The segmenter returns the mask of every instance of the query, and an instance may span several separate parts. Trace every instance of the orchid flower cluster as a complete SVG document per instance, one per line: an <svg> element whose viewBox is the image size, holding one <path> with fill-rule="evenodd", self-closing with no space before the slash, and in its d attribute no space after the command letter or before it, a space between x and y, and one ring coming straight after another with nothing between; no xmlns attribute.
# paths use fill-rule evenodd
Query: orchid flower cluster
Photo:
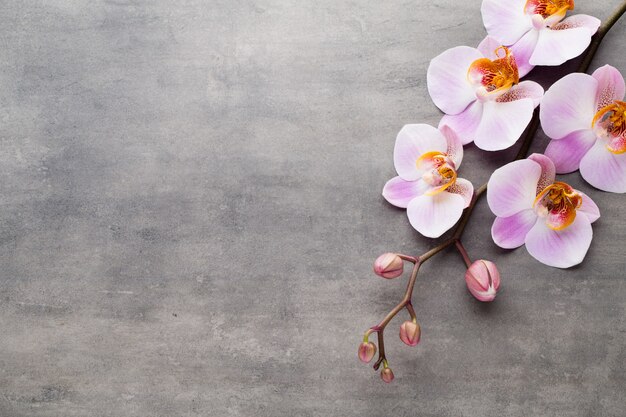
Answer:
<svg viewBox="0 0 626 417"><path fill-rule="evenodd" d="M384 351L383 331L392 318L405 308L410 316L399 328L400 339L408 346L416 346L420 341L421 329L411 302L412 293L420 265L441 250L454 245L467 265L465 279L468 291L481 302L493 302L500 287L500 275L495 263L485 260L472 262L461 241L461 236L477 200L486 192L488 205L496 217L491 230L494 243L502 248L513 249L524 245L531 256L543 264L558 268L569 268L582 262L591 244L593 222L600 217L599 208L587 194L558 179L556 175L578 171L588 184L605 192L626 193L626 110L624 78L616 68L605 64L591 75L584 74L603 37L626 10L626 0L601 28L599 18L581 14L566 16L574 7L574 0L483 0L481 10L487 36L477 47L459 46L445 51L431 60L426 76L428 92L434 103L444 114L437 128L426 124L407 124L398 132L393 153L393 162L398 175L384 185L382 195L391 204L405 209L411 226L425 237L438 238L457 225L451 237L419 257L390 253L382 254L374 263L374 273L389 280L402 276L405 262L414 264L404 298L379 324L367 329L357 354L363 362L369 362L379 353L373 369L383 366L381 377L386 383L395 379ZM524 140L516 159L493 172L487 184L475 189L470 181L459 176L464 147L472 142L482 151L496 151L511 148L525 133ZM536 82L521 79L536 66L557 66L586 52L578 73L572 73L559 80L546 91ZM539 125L551 140L544 154L525 155ZM378 348L368 337L377 332Z"/></svg>

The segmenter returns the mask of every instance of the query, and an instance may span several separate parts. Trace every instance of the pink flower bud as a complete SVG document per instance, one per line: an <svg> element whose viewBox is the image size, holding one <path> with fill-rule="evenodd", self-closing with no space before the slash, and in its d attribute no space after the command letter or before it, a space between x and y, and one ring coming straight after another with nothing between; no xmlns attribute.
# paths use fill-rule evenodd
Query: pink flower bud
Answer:
<svg viewBox="0 0 626 417"><path fill-rule="evenodd" d="M394 375L391 369L392 368L385 367L381 372L381 377L383 381L387 383L391 383L393 381L394 377Z"/></svg>
<svg viewBox="0 0 626 417"><path fill-rule="evenodd" d="M411 321L405 321L400 327L400 338L403 342L409 346L415 346L419 343L421 334L421 330L419 324L415 323Z"/></svg>
<svg viewBox="0 0 626 417"><path fill-rule="evenodd" d="M467 286L471 294L477 299L484 302L488 302L493 301L500 286L500 275L496 265L492 262L485 260L477 260L466 270L465 278Z"/></svg>
<svg viewBox="0 0 626 417"><path fill-rule="evenodd" d="M376 346L371 342L363 342L359 345L358 354L359 358L362 362L366 363L370 362L373 358L376 352Z"/></svg>
<svg viewBox="0 0 626 417"><path fill-rule="evenodd" d="M384 278L388 279L392 279L400 276L403 272L403 262L401 258L396 254L392 253L384 253L377 258L374 264L374 272L378 275Z"/></svg>

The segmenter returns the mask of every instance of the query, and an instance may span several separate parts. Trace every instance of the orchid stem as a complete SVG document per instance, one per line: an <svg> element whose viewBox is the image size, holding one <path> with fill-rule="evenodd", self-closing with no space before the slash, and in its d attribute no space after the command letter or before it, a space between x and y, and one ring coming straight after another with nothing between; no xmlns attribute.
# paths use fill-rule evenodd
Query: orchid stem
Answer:
<svg viewBox="0 0 626 417"><path fill-rule="evenodd" d="M465 248L460 240L457 240L455 243L456 247L461 255L468 269L472 264L472 262Z"/></svg>
<svg viewBox="0 0 626 417"><path fill-rule="evenodd" d="M407 311L408 311L411 318L414 323L417 323L416 314L411 302L409 301L406 306Z"/></svg>

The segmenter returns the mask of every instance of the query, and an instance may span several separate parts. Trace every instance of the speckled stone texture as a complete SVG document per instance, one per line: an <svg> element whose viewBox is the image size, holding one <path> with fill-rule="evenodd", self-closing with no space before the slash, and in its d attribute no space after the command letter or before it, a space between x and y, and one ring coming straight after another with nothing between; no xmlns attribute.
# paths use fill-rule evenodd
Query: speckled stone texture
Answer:
<svg viewBox="0 0 626 417"><path fill-rule="evenodd" d="M379 192L393 174L392 151L396 133L406 123L437 123L441 115L426 94L426 69L430 59L447 48L462 44L476 45L484 35L478 1L218 0L1 0L0 11L0 417L103 416L146 417L417 416L626 416L626 275L625 270L626 196L600 192L584 184L576 172L565 179L586 192L599 204L603 216L594 226L594 241L583 265L564 271L537 264L524 250L500 251L489 238L493 216L482 200L464 237L470 255L496 261L503 276L502 290L494 304L477 303L465 289L463 264L454 250L439 255L422 268L414 297L423 339L416 349L403 346L396 335L402 319L393 320L387 333L387 351L397 379L388 386L355 356L363 331L381 319L401 297L406 279L382 281L371 272L373 259L387 249L416 255L434 244L412 230L403 211L386 204ZM479 185L517 150L485 153L469 145L461 174ZM622 20L607 37L591 68L610 63L626 74L626 20ZM605 18L620 1L577 0L577 11ZM572 63L530 75L546 86L576 66ZM532 150L543 151L548 139L540 132Z"/></svg>

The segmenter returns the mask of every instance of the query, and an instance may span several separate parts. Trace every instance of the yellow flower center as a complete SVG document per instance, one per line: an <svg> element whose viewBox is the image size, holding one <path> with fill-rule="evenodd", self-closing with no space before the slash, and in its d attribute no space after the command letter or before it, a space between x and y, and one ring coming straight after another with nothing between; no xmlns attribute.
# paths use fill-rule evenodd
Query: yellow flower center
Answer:
<svg viewBox="0 0 626 417"><path fill-rule="evenodd" d="M533 205L535 211L539 217L545 218L546 223L552 230L562 230L568 227L574 222L576 215L576 211L582 204L582 195L576 191L568 184L561 182L555 182L545 188L537 195Z"/></svg>
<svg viewBox="0 0 626 417"><path fill-rule="evenodd" d="M527 0L525 7L525 12L528 14L532 14L541 15L544 19L555 15L563 17L568 10L574 10L574 0Z"/></svg>
<svg viewBox="0 0 626 417"><path fill-rule="evenodd" d="M495 50L497 58L493 60L486 58L481 58L473 62L469 67L467 77L471 84L482 87L487 94L495 93L495 96L505 92L519 82L519 75L517 65L514 57L511 51L506 46L501 46Z"/></svg>
<svg viewBox="0 0 626 417"><path fill-rule="evenodd" d="M416 162L417 169L425 170L421 178L427 183L435 188L423 194L428 195L434 195L444 191L456 182L457 175L454 162L449 158L447 154L436 151L428 152L420 156Z"/></svg>
<svg viewBox="0 0 626 417"><path fill-rule="evenodd" d="M600 109L595 115L592 121L592 128L597 136L605 140L607 149L612 153L619 154L626 152L626 102L620 101L614 101L614 102Z"/></svg>

